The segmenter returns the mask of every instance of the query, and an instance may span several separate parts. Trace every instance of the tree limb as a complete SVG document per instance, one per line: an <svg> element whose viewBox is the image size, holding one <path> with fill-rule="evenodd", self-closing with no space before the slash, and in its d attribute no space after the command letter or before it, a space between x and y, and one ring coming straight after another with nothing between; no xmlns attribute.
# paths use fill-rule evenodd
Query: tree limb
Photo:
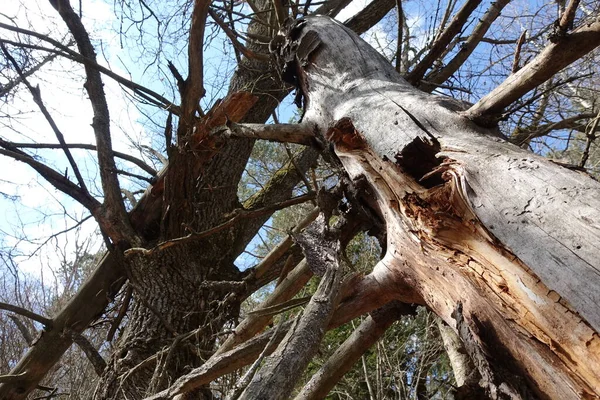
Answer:
<svg viewBox="0 0 600 400"><path fill-rule="evenodd" d="M200 99L205 95L204 80L204 67L203 63L204 57L204 35L207 15L211 1L209 0L194 0L194 4L191 19L191 23L189 31L188 58L188 76L185 81L181 95L181 110L180 121L177 134L179 143L183 143L183 140L193 133L193 125L196 119L196 114L201 112L199 105Z"/></svg>
<svg viewBox="0 0 600 400"><path fill-rule="evenodd" d="M214 227L202 232L193 232L186 236L162 242L151 249L137 248L131 248L125 251L125 256L130 256L136 253L141 253L148 255L154 252L161 251L169 247L183 243L192 240L198 240L217 233L234 225L240 219L258 217L264 215L270 214L274 211L311 200L315 197L314 193L309 193L282 202L257 209L249 210L238 209L233 212L233 216L226 221Z"/></svg>
<svg viewBox="0 0 600 400"><path fill-rule="evenodd" d="M53 119L42 100L39 87L35 88L31 85L16 61L8 51L4 45L0 43L0 47L7 58L11 63L17 72L19 76L30 92L36 104L51 127L56 137L60 144L60 148L63 150L76 177L82 191L89 193L86 186L78 166L75 161L65 141L64 136Z"/></svg>
<svg viewBox="0 0 600 400"><path fill-rule="evenodd" d="M520 68L520 58L521 50L526 38L527 34L527 30L524 30L520 36L517 42L517 46L516 47L511 70L512 73L516 73Z"/></svg>
<svg viewBox="0 0 600 400"><path fill-rule="evenodd" d="M414 313L414 306L397 302L393 302L373 312L361 323L335 352L312 377L295 398L295 400L313 400L325 398L345 373L349 371L363 354L374 344L375 344L391 325L403 315Z"/></svg>
<svg viewBox="0 0 600 400"><path fill-rule="evenodd" d="M10 311L28 318L41 323L48 329L51 329L53 325L53 320L33 312L21 307L12 305L7 303L0 302L0 309Z"/></svg>
<svg viewBox="0 0 600 400"><path fill-rule="evenodd" d="M487 32L492 24L500 15L502 10L511 0L499 0L491 3L490 7L469 36L464 43L461 44L460 49L453 59L448 62L441 70L429 73L425 78L426 83L419 84L419 88L429 93L436 88L438 84L442 84L460 68L472 53L480 42L484 40L484 36Z"/></svg>
<svg viewBox="0 0 600 400"><path fill-rule="evenodd" d="M297 239L305 254L308 263L313 271L326 270L314 295L302 314L274 353L266 359L264 365L241 395L239 400L260 398L279 399L288 398L292 391L296 382L317 350L338 300L344 272L342 261L342 250L340 240L328 227L323 214L302 234ZM318 246L320 251L315 251L314 246Z"/></svg>
<svg viewBox="0 0 600 400"><path fill-rule="evenodd" d="M157 171L143 161L128 154L115 151L114 153L115 157L131 162L152 176L157 176ZM58 144L46 143L29 143L9 142L5 143L9 143L16 148L49 149L57 149L62 147ZM89 144L80 144L66 143L66 146L71 149L80 149L96 151L97 150L97 146Z"/></svg>
<svg viewBox="0 0 600 400"><path fill-rule="evenodd" d="M227 125L215 128L210 134L215 135L225 138L235 137L236 138L247 138L260 139L277 142L303 144L304 145L320 147L314 133L314 126L307 124L241 124L230 122Z"/></svg>
<svg viewBox="0 0 600 400"><path fill-rule="evenodd" d="M30 346L33 344L34 340L32 333L30 331L20 319L15 315L9 315L8 317L12 320L28 345Z"/></svg>
<svg viewBox="0 0 600 400"><path fill-rule="evenodd" d="M32 75L41 69L45 65L55 59L59 54L50 54L36 65L26 71L22 71L24 77L28 77ZM24 81L20 75L15 79L10 81L6 84L2 85L0 92L0 98L6 95L14 88Z"/></svg>
<svg viewBox="0 0 600 400"><path fill-rule="evenodd" d="M219 26L223 30L230 40L235 49L239 50L244 56L248 58L253 59L264 61L268 61L271 59L269 55L257 53L249 49L241 43L239 41L236 36L236 34L212 9L208 9L208 13Z"/></svg>
<svg viewBox="0 0 600 400"><path fill-rule="evenodd" d="M545 82L558 72L594 49L600 45L600 20L580 27L570 34L556 43L551 43L536 57L516 73L508 76L506 80L464 113L466 117L481 125L487 126L495 124L496 120L504 108L520 98L529 91Z"/></svg>
<svg viewBox="0 0 600 400"><path fill-rule="evenodd" d="M97 375L100 376L102 375L106 366L106 362L86 337L79 333L72 330L67 329L64 333L70 337L79 347L85 354L88 359L92 365Z"/></svg>
<svg viewBox="0 0 600 400"><path fill-rule="evenodd" d="M420 81L436 59L443 53L448 45L455 36L459 34L468 19L482 1L480 0L467 0L463 7L459 10L450 23L432 45L428 53L407 76L406 79L413 85L418 86Z"/></svg>
<svg viewBox="0 0 600 400"><path fill-rule="evenodd" d="M77 201L89 210L95 216L99 218L98 211L101 204L88 193L72 182L62 174L35 159L29 155L14 147L9 143L0 138L0 146L7 150L0 149L0 154L7 156L27 164L35 170L47 181L59 190Z"/></svg>
<svg viewBox="0 0 600 400"><path fill-rule="evenodd" d="M363 10L359 11L356 15L344 22L344 25L358 34L363 34L380 21L396 4L396 0L374 0L367 5Z"/></svg>
<svg viewBox="0 0 600 400"><path fill-rule="evenodd" d="M109 111L100 72L89 65L85 65L86 81L84 86L89 96L94 115L92 125L96 140L99 170L104 197L103 208L103 213L111 216L105 219L105 223L100 224L105 234L109 236L114 243L126 243L139 244L139 239L130 224L122 197L117 175L113 173L116 169L111 139ZM72 8L68 0L50 0L51 5L56 9L76 41L80 53L85 57L96 62L95 51L88 34L81 20Z"/></svg>

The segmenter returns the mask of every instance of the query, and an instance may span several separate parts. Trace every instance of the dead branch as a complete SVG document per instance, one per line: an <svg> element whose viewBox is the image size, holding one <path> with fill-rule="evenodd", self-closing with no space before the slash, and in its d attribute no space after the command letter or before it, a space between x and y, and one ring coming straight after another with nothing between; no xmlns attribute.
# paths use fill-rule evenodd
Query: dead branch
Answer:
<svg viewBox="0 0 600 400"><path fill-rule="evenodd" d="M106 362L95 347L94 347L86 337L79 333L68 329L64 331L64 334L69 336L78 346L84 353L92 365L97 375L100 376L102 375L106 366Z"/></svg>
<svg viewBox="0 0 600 400"><path fill-rule="evenodd" d="M277 142L303 144L309 146L320 147L314 133L314 127L309 124L239 124L231 122L226 125L215 128L210 134L226 138L247 138L260 139Z"/></svg>
<svg viewBox="0 0 600 400"><path fill-rule="evenodd" d="M402 7L402 0L396 0L397 16L398 21L397 28L397 40L396 53L395 68L398 73L402 72L401 71L402 58L401 56L403 41L404 19L404 15Z"/></svg>
<svg viewBox="0 0 600 400"><path fill-rule="evenodd" d="M558 72L564 68L593 50L600 45L600 20L577 28L572 34L556 43L551 43L536 57L516 73L511 75L501 84L464 113L466 117L481 125L492 125L505 107L522 97L529 91L545 82Z"/></svg>
<svg viewBox="0 0 600 400"><path fill-rule="evenodd" d="M115 157L131 162L152 176L156 176L158 172L143 161L128 154L115 151L114 153ZM57 149L61 148L61 145L49 143L30 143L8 142L4 143L9 143L16 148L23 149L23 148L40 149ZM79 144L67 143L66 146L70 149L80 149L96 151L97 149L96 145L86 144Z"/></svg>
<svg viewBox="0 0 600 400"><path fill-rule="evenodd" d="M295 400L306 400L321 399L325 397L343 376L347 372L351 369L358 360L373 344L377 342L390 326L403 315L414 313L414 306L407 305L399 302L392 302L378 310L374 311L361 323L335 352L312 377L295 398Z"/></svg>
<svg viewBox="0 0 600 400"><path fill-rule="evenodd" d="M125 251L125 255L129 257L136 253L140 253L148 256L154 252L161 251L169 247L187 242L191 240L198 240L217 233L234 225L239 219L259 217L287 207L309 201L316 196L313 192L308 194L299 196L279 203L253 210L247 210L239 209L232 212L233 216L221 224L202 232L193 232L186 236L166 241L159 244L150 250L142 248L131 248Z"/></svg>
<svg viewBox="0 0 600 400"><path fill-rule="evenodd" d="M30 331L20 319L15 315L9 315L8 317L12 320L23 337L26 343L30 346L33 344L34 340L33 335Z"/></svg>
<svg viewBox="0 0 600 400"><path fill-rule="evenodd" d="M20 373L22 374L14 375L0 375L0 383L4 383L2 384L8 383L12 383L19 380L21 378L22 378L25 373Z"/></svg>
<svg viewBox="0 0 600 400"><path fill-rule="evenodd" d="M265 357L272 353L275 349L277 334L283 325L285 320L282 317L277 326L268 343L258 357L248 369L242 378L238 380L233 390L227 395L226 400L237 400L249 384L258 370Z"/></svg>
<svg viewBox="0 0 600 400"><path fill-rule="evenodd" d="M12 305L7 303L0 302L0 309L6 310L33 320L42 323L47 329L51 329L53 325L53 320L21 307Z"/></svg>
<svg viewBox="0 0 600 400"><path fill-rule="evenodd" d="M431 46L429 51L427 54L407 76L406 79L412 84L417 86L427 71L438 57L444 52L448 45L455 36L459 34L468 19L482 1L480 0L468 0L458 12L450 23Z"/></svg>
<svg viewBox="0 0 600 400"><path fill-rule="evenodd" d="M288 398L292 391L296 382L317 350L338 300L338 295L342 286L342 277L344 273L344 268L342 262L342 247L339 239L339 235L329 230L325 217L322 213L305 232L295 239L303 249L308 263L313 271L325 271L320 283L314 295L302 314L273 354L266 359L263 366L239 398L240 400L261 398L278 399ZM315 251L315 247L319 247L320 251Z"/></svg>
<svg viewBox="0 0 600 400"><path fill-rule="evenodd" d="M527 36L527 30L524 30L518 39L516 47L511 70L512 73L516 73L520 68L520 60L521 50Z"/></svg>
<svg viewBox="0 0 600 400"><path fill-rule="evenodd" d="M242 344L234 349L222 354L213 356L202 365L189 373L181 377L168 388L144 400L168 400L176 398L176 396L189 392L210 382L219 377L252 363L274 336L273 343L279 343L284 337L294 321L288 321L278 330L274 328Z"/></svg>
<svg viewBox="0 0 600 400"><path fill-rule="evenodd" d="M106 341L108 342L112 341L117 330L122 321L125 316L132 298L133 291L132 287L128 285L125 290L125 293L123 297L119 311L116 318L112 323L110 328L107 334Z"/></svg>
<svg viewBox="0 0 600 400"><path fill-rule="evenodd" d="M503 9L511 0L499 0L491 3L490 7L479 21L477 25L473 30L464 43L462 43L458 52L441 70L432 72L425 77L426 83L422 83L419 88L425 91L430 92L443 83L460 68L473 52L480 42L485 41L484 36L488 31L492 24L500 15Z"/></svg>

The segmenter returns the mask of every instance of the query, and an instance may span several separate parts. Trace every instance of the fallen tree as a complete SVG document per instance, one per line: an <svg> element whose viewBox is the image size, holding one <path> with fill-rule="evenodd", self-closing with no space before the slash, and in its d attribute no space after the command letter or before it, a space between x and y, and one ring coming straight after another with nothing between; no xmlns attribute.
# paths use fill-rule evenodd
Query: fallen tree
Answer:
<svg viewBox="0 0 600 400"><path fill-rule="evenodd" d="M424 94L405 82L379 54L349 30L326 18L314 17L298 23L288 32L286 43L278 52L287 61L286 72L298 85L308 105L303 123L314 124L329 143L353 180L365 180L374 197L365 200L385 222L387 234L385 256L365 280L377 283L365 286L365 291L385 292L399 300L427 305L459 333L492 398L536 396L550 398L589 398L600 395L600 339L597 334L600 327L600 261L598 254L600 239L600 184L584 173L571 170L520 149L502 139L496 131L481 128L466 117L480 115L481 103L462 113L460 104L446 98ZM600 27L597 22L581 30L588 41L583 53L597 47ZM540 72L548 76L552 71L541 71L535 60L520 72L524 75ZM541 55L545 68L562 68L547 57L551 50ZM489 99L504 91L502 87L490 94Z"/></svg>

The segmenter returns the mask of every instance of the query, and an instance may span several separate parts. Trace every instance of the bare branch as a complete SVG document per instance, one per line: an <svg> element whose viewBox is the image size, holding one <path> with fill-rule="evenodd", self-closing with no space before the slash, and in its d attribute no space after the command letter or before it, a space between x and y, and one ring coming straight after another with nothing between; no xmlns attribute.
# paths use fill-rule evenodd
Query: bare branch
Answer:
<svg viewBox="0 0 600 400"><path fill-rule="evenodd" d="M106 366L106 362L99 353L89 341L86 337L79 333L72 330L67 329L64 333L70 337L79 347L85 354L88 359L92 365L97 375L100 376L102 375Z"/></svg>
<svg viewBox="0 0 600 400"><path fill-rule="evenodd" d="M269 342L278 343L282 340L294 321L289 321L283 324L280 329L274 328L244 343L232 350L217 356L212 357L200 367L181 377L168 388L159 393L147 398L146 400L162 400L173 399L177 396L191 391L217 378L240 368L253 362L258 356Z"/></svg>
<svg viewBox="0 0 600 400"><path fill-rule="evenodd" d="M295 400L311 400L324 398L343 376L346 372L350 370L358 360L386 331L391 325L403 315L414 313L414 306L397 302L393 302L371 313L353 332L318 371L312 377L295 398Z"/></svg>
<svg viewBox="0 0 600 400"><path fill-rule="evenodd" d="M18 161L26 163L39 173L43 178L59 190L76 200L90 211L94 216L98 216L98 208L102 205L88 193L72 182L62 174L42 163L36 160L32 157L13 146L9 143L0 138L0 146L7 150L0 149L0 154L10 157Z"/></svg>
<svg viewBox="0 0 600 400"><path fill-rule="evenodd" d="M20 319L15 315L9 315L8 317L12 320L15 325L22 335L27 344L30 346L32 345L34 340L33 335L30 331Z"/></svg>
<svg viewBox="0 0 600 400"><path fill-rule="evenodd" d="M500 15L503 9L511 0L499 0L491 3L490 7L469 36L464 43L460 44L460 49L453 59L449 61L445 67L438 71L432 72L425 77L426 82L418 87L423 90L429 92L435 89L436 85L442 84L460 68L473 52L480 42L484 41L484 36L488 31L492 24ZM434 85L429 84L430 81Z"/></svg>
<svg viewBox="0 0 600 400"><path fill-rule="evenodd" d="M401 71L402 58L401 55L403 42L404 20L405 20L404 13L402 7L402 0L396 0L397 16L398 21L397 26L397 35L396 58L396 63L395 68L398 73L402 72Z"/></svg>
<svg viewBox="0 0 600 400"><path fill-rule="evenodd" d="M596 21L578 28L570 35L562 39L558 42L549 44L543 51L530 62L516 73L511 75L495 89L480 100L463 114L468 118L481 125L495 124L496 119L503 109L534 88L542 84L562 69L593 50L600 45L600 21Z"/></svg>
<svg viewBox="0 0 600 400"><path fill-rule="evenodd" d="M16 61L7 50L4 44L0 43L0 47L7 58L11 63L17 72L21 80L26 86L32 95L35 102L51 127L60 145L72 168L82 191L89 193L85 184L85 182L73 157L65 141L64 136L53 119L42 100L39 87L35 88L31 85Z"/></svg>
<svg viewBox="0 0 600 400"><path fill-rule="evenodd" d="M109 236L115 243L123 242L138 243L139 239L130 224L121 194L118 178L114 172L116 168L111 140L109 110L100 73L96 68L85 65L86 81L84 86L89 96L94 115L92 125L96 140L99 170L103 190L104 200L103 206L112 217L106 220L101 226L105 234ZM72 8L68 0L50 0L51 5L56 9L72 34L82 55L91 60L96 61L95 51L88 34L79 17Z"/></svg>
<svg viewBox="0 0 600 400"><path fill-rule="evenodd" d="M51 44L61 51L40 46L30 45L24 43L20 43L0 38L0 42L7 43L18 47L31 48L49 52L52 54L58 55L93 68L116 81L120 84L134 91L134 92L150 102L165 108L177 115L180 115L180 108L167 99L155 92L147 88L117 74L105 67L98 64L94 59L90 59L79 53L70 49L69 47L56 40L37 32L5 24L0 22L0 28L34 37Z"/></svg>
<svg viewBox="0 0 600 400"><path fill-rule="evenodd" d="M50 62L56 58L58 54L50 54L40 62L31 68L26 71L22 71L23 76L28 77L39 71L42 67ZM21 76L20 76L15 79L3 85L0 90L0 98L4 96L10 92L14 88L24 81Z"/></svg>
<svg viewBox="0 0 600 400"><path fill-rule="evenodd" d="M307 124L239 124L231 122L227 125L215 128L210 134L221 136L226 138L231 137L261 139L275 142L294 143L319 147L314 132L314 126Z"/></svg>
<svg viewBox="0 0 600 400"><path fill-rule="evenodd" d="M20 373L22 374L14 375L0 375L0 383L4 383L2 384L8 383L12 383L18 381L23 377L25 373Z"/></svg>
<svg viewBox="0 0 600 400"><path fill-rule="evenodd" d="M231 29L213 10L209 9L208 13L219 26L225 33L231 41L233 46L241 52L244 56L248 58L253 59L264 61L268 61L271 59L269 55L257 53L252 51L242 44L238 40L235 32L231 30Z"/></svg>
<svg viewBox="0 0 600 400"><path fill-rule="evenodd" d="M344 22L344 25L355 32L360 35L368 30L380 21L396 4L396 0L374 0L368 4L365 8L356 14L355 16Z"/></svg>
<svg viewBox="0 0 600 400"><path fill-rule="evenodd" d="M579 4L580 0L570 0L568 5L562 15L559 22L558 27L559 31L558 35L562 37L566 35L568 31L573 28L573 24L577 8Z"/></svg>
<svg viewBox="0 0 600 400"><path fill-rule="evenodd" d="M520 68L520 56L522 47L526 39L527 35L527 30L524 30L520 36L517 42L517 46L516 47L512 66L511 71L512 73L516 73Z"/></svg>
<svg viewBox="0 0 600 400"><path fill-rule="evenodd" d="M586 119L594 118L597 114L587 113L583 113L572 117L566 118L560 121L550 123L538 126L537 129L533 129L530 131L527 129L523 130L521 134L516 135L510 138L511 142L519 146L524 144L535 138L547 135L552 131L566 129L577 129L586 125L584 123L579 121Z"/></svg>
<svg viewBox="0 0 600 400"><path fill-rule="evenodd" d="M591 144L595 141L597 137L596 133L596 129L600 120L600 111L596 117L592 120L586 133L586 145L579 164L579 168L585 168L589 155Z"/></svg>
<svg viewBox="0 0 600 400"><path fill-rule="evenodd" d="M109 330L107 334L106 341L112 341L117 330L122 321L126 314L130 304L132 297L133 290L131 286L127 286L122 301L119 311Z"/></svg>
<svg viewBox="0 0 600 400"><path fill-rule="evenodd" d="M191 24L189 32L188 59L188 75L181 93L181 112L178 132L178 140L180 141L192 134L193 125L196 119L196 114L201 112L199 105L200 99L205 95L204 80L204 67L203 63L204 57L204 36L207 14L211 1L209 0L194 0L194 4L191 19Z"/></svg>
<svg viewBox="0 0 600 400"><path fill-rule="evenodd" d="M463 6L454 17L453 19L447 27L432 45L428 53L406 77L407 80L414 85L418 85L426 72L434 62L445 50L448 45L455 36L459 34L467 20L479 5L482 0L467 0Z"/></svg>
<svg viewBox="0 0 600 400"><path fill-rule="evenodd" d="M324 274L314 295L302 314L273 354L267 358L264 365L240 397L240 400L261 398L278 399L288 398L304 369L318 349L318 345L321 341L337 303L344 273L344 269L341 259L342 253L340 240L327 227L324 216L321 214L308 230L296 238L304 252L311 270L324 270Z"/></svg>
<svg viewBox="0 0 600 400"><path fill-rule="evenodd" d="M157 171L141 160L128 154L115 151L114 153L115 157L131 162L152 176L157 176ZM10 142L6 142L19 149L25 148L38 149L58 149L62 147L58 144L44 143L28 143ZM66 146L71 149L80 149L96 151L97 150L97 146L89 144L79 144L67 143Z"/></svg>
<svg viewBox="0 0 600 400"><path fill-rule="evenodd" d="M53 320L33 312L21 307L16 306L6 303L0 302L0 309L10 311L28 318L38 322L42 323L46 328L51 329L53 325Z"/></svg>
<svg viewBox="0 0 600 400"><path fill-rule="evenodd" d="M131 248L125 251L125 256L130 256L136 253L140 253L148 255L154 252L161 251L169 247L187 242L191 240L198 240L217 233L234 225L239 219L259 217L263 215L269 214L275 211L311 200L315 197L315 193L309 193L275 204L252 210L237 209L232 212L233 216L225 222L221 224L202 232L193 232L186 236L166 241L159 244L150 250L143 248Z"/></svg>
<svg viewBox="0 0 600 400"><path fill-rule="evenodd" d="M274 8L278 23L279 26L282 26L287 17L288 13L282 2L282 0L272 0Z"/></svg>

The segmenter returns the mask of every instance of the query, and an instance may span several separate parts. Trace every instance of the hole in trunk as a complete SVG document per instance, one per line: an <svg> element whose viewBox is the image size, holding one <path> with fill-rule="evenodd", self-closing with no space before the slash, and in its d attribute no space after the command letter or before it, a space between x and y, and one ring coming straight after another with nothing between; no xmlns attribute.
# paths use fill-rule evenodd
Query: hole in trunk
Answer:
<svg viewBox="0 0 600 400"><path fill-rule="evenodd" d="M420 184L426 188L430 188L446 183L442 176L443 169L439 168L445 158L435 156L440 150L440 145L438 141L434 139L432 141L427 138L417 137L403 149L400 153L395 156L397 164Z"/></svg>

